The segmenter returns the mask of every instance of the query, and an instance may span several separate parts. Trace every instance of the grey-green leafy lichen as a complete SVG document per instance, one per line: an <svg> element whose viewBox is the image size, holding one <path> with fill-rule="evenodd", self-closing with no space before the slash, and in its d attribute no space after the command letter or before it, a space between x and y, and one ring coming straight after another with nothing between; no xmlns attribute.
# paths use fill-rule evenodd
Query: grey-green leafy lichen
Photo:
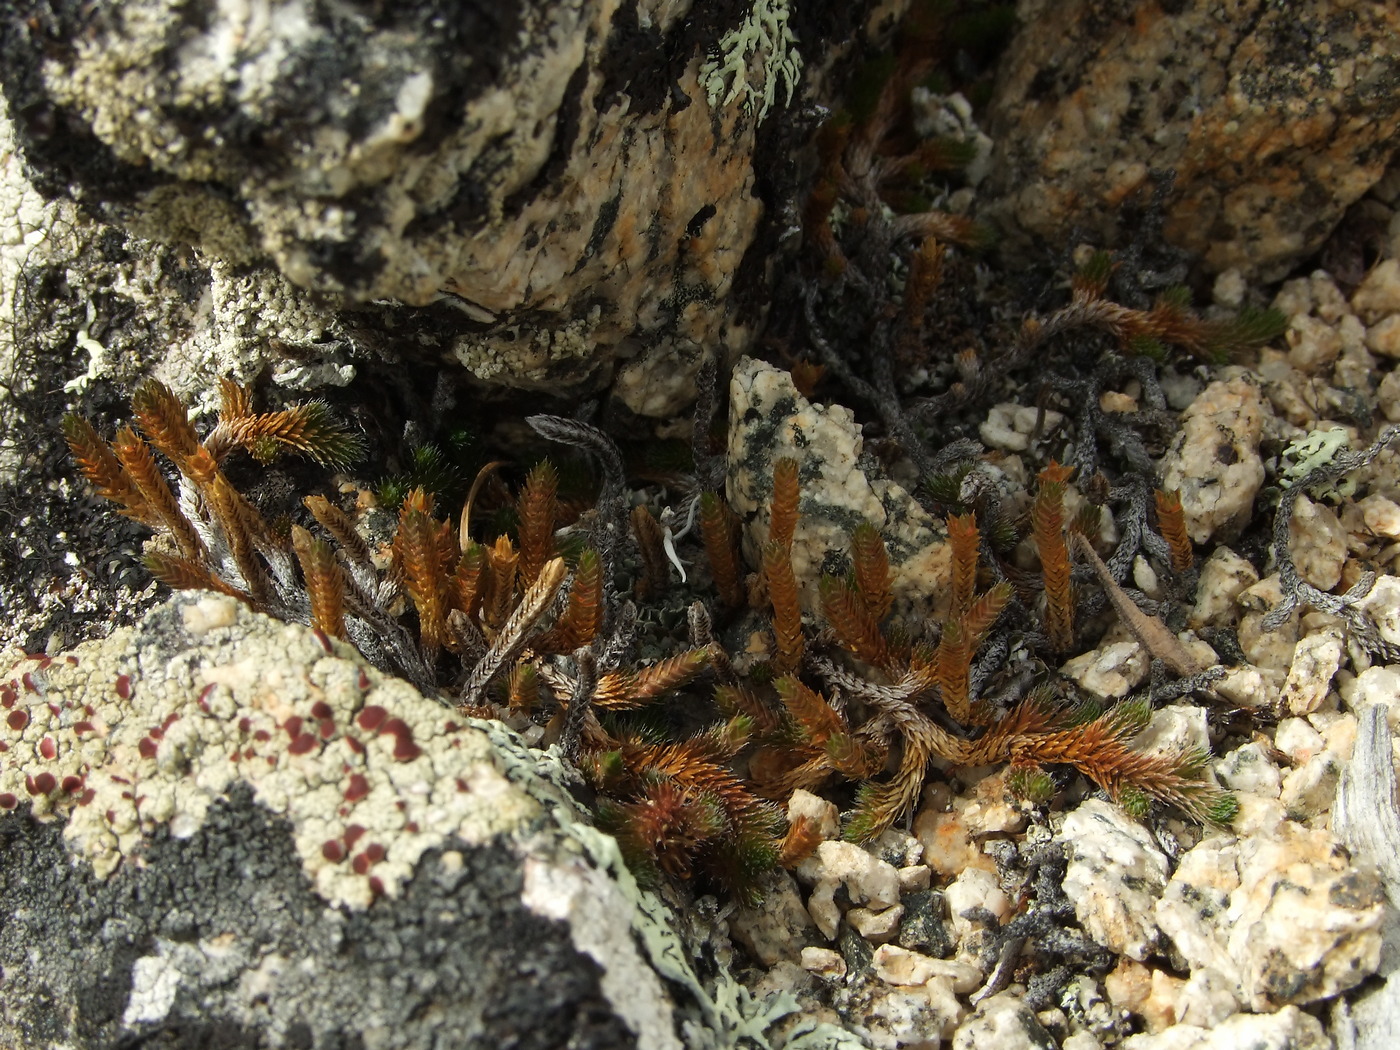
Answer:
<svg viewBox="0 0 1400 1050"><path fill-rule="evenodd" d="M711 107L727 106L739 99L749 112L757 108L759 121L763 120L776 101L780 81L786 89L785 103L789 105L801 75L803 63L790 27L787 0L754 0L753 6L742 23L724 35L719 42L718 56L709 58L701 67L700 79ZM760 57L763 65L760 82L755 83L749 68L753 56Z"/></svg>

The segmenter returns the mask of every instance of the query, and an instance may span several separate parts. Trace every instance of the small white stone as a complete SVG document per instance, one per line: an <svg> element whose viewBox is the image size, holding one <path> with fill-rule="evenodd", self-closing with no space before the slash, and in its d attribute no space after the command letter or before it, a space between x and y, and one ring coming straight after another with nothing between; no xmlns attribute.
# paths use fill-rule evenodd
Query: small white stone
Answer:
<svg viewBox="0 0 1400 1050"><path fill-rule="evenodd" d="M1251 666L1227 667L1223 677L1211 684L1212 691L1228 702L1244 708L1255 708L1271 706L1276 702L1282 678L1281 674L1275 680L1259 669Z"/></svg>
<svg viewBox="0 0 1400 1050"><path fill-rule="evenodd" d="M1294 717L1281 720L1275 734L1275 747L1286 754L1297 765L1301 765L1325 747L1322 735L1305 719Z"/></svg>
<svg viewBox="0 0 1400 1050"><path fill-rule="evenodd" d="M1217 275L1212 288L1212 298L1215 304L1236 310L1242 305L1247 288L1247 283L1241 270L1232 267Z"/></svg>
<svg viewBox="0 0 1400 1050"><path fill-rule="evenodd" d="M1060 669L1062 674L1078 683L1084 689L1102 698L1118 699L1127 695L1145 679L1149 669L1150 659L1143 647L1137 641L1120 641L1107 644L1067 661Z"/></svg>
<svg viewBox="0 0 1400 1050"><path fill-rule="evenodd" d="M897 932L905 909L900 903L878 911L867 908L852 908L846 914L846 920L854 930L872 944L882 945L893 939Z"/></svg>
<svg viewBox="0 0 1400 1050"><path fill-rule="evenodd" d="M1280 799L1290 818L1297 820L1306 820L1329 810L1336 796L1337 786L1342 767L1337 757L1332 752L1324 750L1284 776Z"/></svg>
<svg viewBox="0 0 1400 1050"><path fill-rule="evenodd" d="M1194 968L1179 995L1177 1003L1177 1023L1213 1029L1227 1018L1239 1011L1242 1005L1235 994L1233 981L1218 971L1209 967Z"/></svg>
<svg viewBox="0 0 1400 1050"><path fill-rule="evenodd" d="M888 944L881 944L873 953L871 963L874 973L880 980L893 985L923 985L935 976L934 960L928 956Z"/></svg>
<svg viewBox="0 0 1400 1050"><path fill-rule="evenodd" d="M1316 315L1329 323L1335 323L1349 314L1347 301L1331 275L1326 270L1316 270L1308 277L1313 303L1312 310Z"/></svg>
<svg viewBox="0 0 1400 1050"><path fill-rule="evenodd" d="M836 805L804 789L796 789L789 798L787 815L789 825L795 825L804 818L810 821L824 840L832 840L840 838L839 813Z"/></svg>
<svg viewBox="0 0 1400 1050"><path fill-rule="evenodd" d="M1367 329L1365 339L1366 347L1378 354L1393 359L1400 358L1400 314L1393 314L1384 318Z"/></svg>
<svg viewBox="0 0 1400 1050"><path fill-rule="evenodd" d="M898 870L901 894L925 890L931 886L931 870L927 865L921 864L903 866Z"/></svg>
<svg viewBox="0 0 1400 1050"><path fill-rule="evenodd" d="M1393 370L1383 375L1377 387L1377 399L1382 413L1388 422L1400 422L1400 370Z"/></svg>
<svg viewBox="0 0 1400 1050"><path fill-rule="evenodd" d="M971 1015L957 1028L952 1041L952 1050L1055 1050L1055 1041L1039 1022L1030 1007L1010 992L1002 992L982 1000Z"/></svg>
<svg viewBox="0 0 1400 1050"><path fill-rule="evenodd" d="M1307 375L1316 375L1329 368L1339 355L1342 345L1340 334L1333 326L1318 318L1304 316L1292 318L1284 336L1289 346L1288 360L1292 366Z"/></svg>
<svg viewBox="0 0 1400 1050"><path fill-rule="evenodd" d="M1157 1034L1141 1034L1130 1036L1120 1044L1121 1050L1251 1050L1332 1050L1332 1042L1317 1019L1293 1006L1272 1014L1255 1014L1237 1013L1212 1028L1180 1023Z"/></svg>
<svg viewBox="0 0 1400 1050"><path fill-rule="evenodd" d="M1068 861L1063 887L1085 932L1096 942L1141 962L1154 951L1159 934L1151 912L1167 881L1169 863L1147 830L1108 802L1091 798L1066 817L1057 839L1065 846Z"/></svg>
<svg viewBox="0 0 1400 1050"><path fill-rule="evenodd" d="M812 931L811 921L793 877L789 872L778 869L765 877L762 884L763 900L760 907L740 907L729 920L730 935L742 944L764 965L771 966L783 960L794 961L797 957L797 950L808 938Z"/></svg>
<svg viewBox="0 0 1400 1050"><path fill-rule="evenodd" d="M1400 539L1400 505L1378 493L1374 493L1357 502L1365 525L1372 533L1392 540Z"/></svg>
<svg viewBox="0 0 1400 1050"><path fill-rule="evenodd" d="M1252 741L1230 752L1214 763L1215 773L1223 785L1232 791L1245 792L1270 798L1277 798L1281 788L1281 775L1276 765L1268 758L1260 744Z"/></svg>
<svg viewBox="0 0 1400 1050"><path fill-rule="evenodd" d="M1296 610L1280 626L1272 630L1265 629L1264 622L1268 614L1264 612L1247 611L1241 618L1237 632L1239 644L1248 661L1256 668L1281 672L1280 678L1288 672L1292 665L1295 647L1299 638L1299 619Z"/></svg>
<svg viewBox="0 0 1400 1050"><path fill-rule="evenodd" d="M835 950L811 946L802 948L800 959L802 968L821 977L834 980L844 978L847 972L847 965L843 957Z"/></svg>
<svg viewBox="0 0 1400 1050"><path fill-rule="evenodd" d="M1303 495L1297 500L1290 522L1290 539L1289 548L1299 574L1305 581L1322 590L1330 590L1339 582L1347 553L1347 535L1334 510Z"/></svg>
<svg viewBox="0 0 1400 1050"><path fill-rule="evenodd" d="M1268 410L1257 384L1241 377L1210 384L1182 414L1181 428L1162 462L1163 487L1180 491L1188 532L1195 543L1204 543L1216 534L1235 532L1251 517L1254 498L1266 476L1258 448Z"/></svg>
<svg viewBox="0 0 1400 1050"><path fill-rule="evenodd" d="M1010 915L1011 903L1001 886L998 878L993 872L978 868L971 868L960 874L944 891L954 935L961 941L982 924L965 917L964 913L975 908L987 909L1000 923Z"/></svg>
<svg viewBox="0 0 1400 1050"><path fill-rule="evenodd" d="M1342 685L1339 691L1344 702L1351 711L1359 714L1373 704L1380 703L1387 707L1387 720L1393 732L1400 729L1400 665L1373 665Z"/></svg>
<svg viewBox="0 0 1400 1050"><path fill-rule="evenodd" d="M1210 837L1184 855L1155 910L1158 924L1193 970L1210 966L1232 981L1241 1001L1254 1011L1271 1011L1287 1004L1304 1004L1328 998L1356 985L1376 970L1380 957L1380 928L1385 912L1384 895L1376 875L1350 867L1331 835L1284 820L1271 829L1238 840L1231 836Z"/></svg>
<svg viewBox="0 0 1400 1050"><path fill-rule="evenodd" d="M1045 435L1057 428L1064 418L1061 413L1013 403L1003 403L993 406L988 412L987 420L979 427L979 434L983 442L990 447L1012 452L1023 452L1029 447L1031 437L1039 424L1041 434Z"/></svg>
<svg viewBox="0 0 1400 1050"><path fill-rule="evenodd" d="M1400 645L1400 577L1386 575L1378 578L1371 590L1357 605L1376 625L1383 639L1393 645Z"/></svg>
<svg viewBox="0 0 1400 1050"><path fill-rule="evenodd" d="M1400 262L1395 259L1386 259L1368 273L1352 297L1351 304L1354 312L1369 325L1377 323L1387 315L1400 313Z"/></svg>
<svg viewBox="0 0 1400 1050"><path fill-rule="evenodd" d="M1282 690L1282 701L1293 715L1304 715L1318 709L1326 698L1332 679L1340 666L1344 649L1342 636L1339 630L1329 629L1303 637L1296 645L1289 671Z"/></svg>

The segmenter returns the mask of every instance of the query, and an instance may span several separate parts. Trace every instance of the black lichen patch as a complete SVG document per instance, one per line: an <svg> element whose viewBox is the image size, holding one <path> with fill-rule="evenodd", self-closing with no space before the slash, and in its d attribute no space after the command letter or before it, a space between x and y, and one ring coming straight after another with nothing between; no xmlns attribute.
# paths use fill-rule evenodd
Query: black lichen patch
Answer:
<svg viewBox="0 0 1400 1050"><path fill-rule="evenodd" d="M444 864L441 850L426 854L398 899L381 898L363 913L329 909L314 895L292 847L290 827L254 804L246 787L212 808L202 829L186 840L155 834L137 865L125 865L105 883L68 855L59 823L38 824L21 811L0 824L7 842L0 868L0 964L4 971L2 1041L13 1046L61 1043L77 1048L153 1045L192 1047L359 1047L364 1031L377 1030L384 1047L630 1047L636 1041L601 993L597 963L575 951L563 924L530 914L521 903L522 876L519 859L505 845L459 846L461 862ZM257 1002L249 1001L244 980L260 984ZM154 990L174 977L174 993Z"/></svg>

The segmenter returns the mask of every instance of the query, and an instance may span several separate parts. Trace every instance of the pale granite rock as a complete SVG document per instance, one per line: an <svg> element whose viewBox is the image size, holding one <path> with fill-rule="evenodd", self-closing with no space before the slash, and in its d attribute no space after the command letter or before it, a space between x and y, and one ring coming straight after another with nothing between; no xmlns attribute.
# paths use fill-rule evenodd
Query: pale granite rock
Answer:
<svg viewBox="0 0 1400 1050"><path fill-rule="evenodd" d="M1369 530L1377 535L1393 540L1400 539L1400 505L1378 493L1372 493L1357 502L1365 525Z"/></svg>
<svg viewBox="0 0 1400 1050"><path fill-rule="evenodd" d="M1084 689L1104 699L1121 699L1138 687L1146 677L1149 669L1150 657L1142 645L1134 640L1111 642L1069 660L1061 666L1060 673L1075 681Z"/></svg>
<svg viewBox="0 0 1400 1050"><path fill-rule="evenodd" d="M1330 590L1339 582L1347 553L1347 534L1332 508L1312 500L1305 494L1298 497L1290 523L1290 549L1300 576L1307 582L1323 590Z"/></svg>
<svg viewBox="0 0 1400 1050"><path fill-rule="evenodd" d="M1238 620L1239 612L1235 602L1241 593L1258 582L1259 576L1252 564L1226 546L1221 545L1215 547L1202 565L1196 592L1196 603L1190 617L1191 627L1232 625Z"/></svg>
<svg viewBox="0 0 1400 1050"><path fill-rule="evenodd" d="M1324 813L1332 806L1345 758L1328 750L1324 750L1288 772L1283 779L1280 801L1291 819L1305 822Z"/></svg>
<svg viewBox="0 0 1400 1050"><path fill-rule="evenodd" d="M844 958L835 950L809 946L801 949L801 964L803 968L823 978L834 980L845 978L848 969Z"/></svg>
<svg viewBox="0 0 1400 1050"><path fill-rule="evenodd" d="M1400 646L1400 578L1392 575L1381 575L1370 592L1356 606L1376 624L1382 638L1391 645Z"/></svg>
<svg viewBox="0 0 1400 1050"><path fill-rule="evenodd" d="M899 879L897 869L854 844L842 841L825 841L820 843L815 853L801 862L796 870L797 877L814 886L806 907L818 928L829 939L834 938L842 914L834 899L837 888L844 886L852 902L858 905L869 905L874 909L889 908L899 903Z"/></svg>
<svg viewBox="0 0 1400 1050"><path fill-rule="evenodd" d="M1113 1004L1123 1010L1141 1017L1149 1033L1160 1032L1173 1025L1176 1020L1177 1004L1185 982L1158 969L1147 966L1130 958L1122 957L1116 967L1104 977L1105 993Z"/></svg>
<svg viewBox="0 0 1400 1050"><path fill-rule="evenodd" d="M970 868L959 875L944 891L954 934L959 940L965 940L971 933L982 925L980 920L969 918L966 913L972 909L985 909L999 922L1004 922L1011 914L1012 904L995 873L979 868Z"/></svg>
<svg viewBox="0 0 1400 1050"><path fill-rule="evenodd" d="M1281 775L1278 768L1269 758L1260 743L1252 741L1222 756L1214 764L1215 772L1221 783L1230 790L1276 798L1281 790Z"/></svg>
<svg viewBox="0 0 1400 1050"><path fill-rule="evenodd" d="M1340 686L1340 695L1348 708L1359 715L1374 703L1384 705L1392 729L1400 728L1400 665L1373 665Z"/></svg>
<svg viewBox="0 0 1400 1050"><path fill-rule="evenodd" d="M1390 315L1400 314L1400 259L1385 259L1369 271L1352 297L1351 304L1354 311L1369 325L1377 324Z"/></svg>
<svg viewBox="0 0 1400 1050"><path fill-rule="evenodd" d="M1119 244L1119 202L1150 185L1149 172L1172 169L1176 183L1166 205L1165 234L1171 242L1202 258L1211 272L1232 268L1276 278L1321 245L1346 209L1385 174L1400 122L1400 105L1390 87L1397 62L1400 13L1384 2L1353 5L1326 0L1302 0L1284 5L1242 0L1226 8L1207 0L1151 5L1107 6L1088 0L1034 2L1018 5L1021 27L1004 58L986 124L999 151L982 196L999 195L1014 250L1028 232L1051 240L1072 227ZM1325 41L1306 30L1326 26Z"/></svg>
<svg viewBox="0 0 1400 1050"><path fill-rule="evenodd" d="M739 907L728 921L732 937L747 948L763 965L770 966L782 960L797 962L802 946L813 938L815 930L792 875L787 871L779 869L767 874L760 885L764 900L759 907Z"/></svg>
<svg viewBox="0 0 1400 1050"><path fill-rule="evenodd" d="M1161 464L1164 487L1180 491L1188 531L1194 543L1204 543L1214 535L1229 540L1249 518L1254 498L1266 475L1257 449L1268 410L1256 383L1243 376L1211 383L1182 415L1181 428Z"/></svg>
<svg viewBox="0 0 1400 1050"><path fill-rule="evenodd" d="M1169 863L1146 828L1106 801L1090 798L1066 817L1056 840L1063 845L1068 860L1063 886L1081 925L1091 938L1116 952L1143 961L1156 949L1159 934L1152 912L1167 883Z"/></svg>
<svg viewBox="0 0 1400 1050"><path fill-rule="evenodd" d="M1236 997L1235 984L1230 978L1209 967L1200 967L1193 970L1181 990L1177 1000L1177 1022L1181 1025L1212 1029L1240 1011L1242 1005Z"/></svg>
<svg viewBox="0 0 1400 1050"><path fill-rule="evenodd" d="M1344 648L1342 632L1339 628L1329 628L1308 635L1298 641L1282 692L1282 701L1293 715L1305 715L1318 709L1326 698L1333 678L1341 665Z"/></svg>
<svg viewBox="0 0 1400 1050"><path fill-rule="evenodd" d="M904 913L903 905L897 904L883 909L853 908L846 912L845 917L848 924L862 937L872 945L883 945L894 939L899 929Z"/></svg>
<svg viewBox="0 0 1400 1050"><path fill-rule="evenodd" d="M1380 928L1384 912L1383 896L1376 875L1350 866L1336 848L1336 842L1326 831L1308 830L1286 819L1270 834L1256 834L1244 839L1216 835L1186 853L1155 910L1158 924L1192 968L1210 967L1234 982L1234 994L1254 1011L1269 1011L1288 1004L1307 1004L1351 988L1376 970L1380 956Z"/></svg>
<svg viewBox="0 0 1400 1050"><path fill-rule="evenodd" d="M1317 1019L1293 1006L1288 1006L1273 1014L1234 1014L1212 1028L1183 1023L1156 1034L1132 1035L1121 1043L1122 1050L1239 1050L1242 1046L1255 1050L1332 1050L1333 1044Z"/></svg>
<svg viewBox="0 0 1400 1050"><path fill-rule="evenodd" d="M1033 1010L1018 997L1008 992L1002 992L982 1000L970 1016L958 1026L952 1040L952 1050L985 1050L991 1046L1001 1050L1055 1050L1055 1042L1037 1019Z"/></svg>

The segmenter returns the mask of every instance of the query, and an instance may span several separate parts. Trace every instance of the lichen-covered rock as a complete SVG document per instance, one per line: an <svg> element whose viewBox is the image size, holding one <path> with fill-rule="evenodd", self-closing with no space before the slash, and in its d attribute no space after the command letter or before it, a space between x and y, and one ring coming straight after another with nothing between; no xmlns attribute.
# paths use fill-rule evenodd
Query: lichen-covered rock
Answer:
<svg viewBox="0 0 1400 1050"><path fill-rule="evenodd" d="M1147 829L1104 800L1090 799L1066 816L1057 838L1065 848L1068 862L1063 887L1085 932L1097 942L1134 960L1143 961L1155 950L1159 936L1152 912L1167 883L1169 864Z"/></svg>
<svg viewBox="0 0 1400 1050"><path fill-rule="evenodd" d="M798 522L792 548L792 563L807 609L817 607L817 586L823 571L828 571L828 557L848 549L852 530L865 521L879 527L890 554L895 597L919 602L924 609L946 591L951 556L933 519L902 486L884 476L876 460L864 452L861 429L848 407L814 404L798 393L788 373L756 359L744 358L735 367L730 384L727 497L734 512L750 523L743 532L746 555L756 565L766 534L774 461L788 456L798 461L801 487Z"/></svg>
<svg viewBox="0 0 1400 1050"><path fill-rule="evenodd" d="M1266 475L1258 449L1267 409L1256 383L1243 376L1211 383L1182 414L1180 429L1161 465L1164 487L1180 491L1187 529L1194 543L1203 543L1214 535L1227 540L1249 520L1254 498Z"/></svg>
<svg viewBox="0 0 1400 1050"><path fill-rule="evenodd" d="M1251 837L1213 836L1186 853L1155 910L1157 923L1192 969L1210 967L1233 981L1236 997L1254 1011L1265 1012L1327 998L1360 983L1379 966L1384 897L1375 874L1352 867L1340 854L1335 841L1326 831L1310 831L1290 821L1281 821L1270 831L1255 832Z"/></svg>
<svg viewBox="0 0 1400 1050"><path fill-rule="evenodd" d="M610 839L579 822L558 763L526 751L496 723L468 722L306 628L271 621L222 596L184 592L136 625L59 657L23 661L0 687L0 809L6 848L0 860L0 959L7 991L0 1043L95 1048L142 1040L200 1046L215 1035L254 1045L336 1045L361 1039L383 1047L551 1045L560 1027L588 1047L717 1045L715 1005L689 970L660 903L638 891ZM720 1006L740 1028L751 1021Z"/></svg>
<svg viewBox="0 0 1400 1050"><path fill-rule="evenodd" d="M832 7L767 0L694 6L684 0L590 3L320 5L291 0L265 8L137 0L112 8L51 7L33 20L10 14L0 24L0 81L21 124L21 145L48 193L73 191L106 217L147 238L193 246L236 267L267 258L292 284L362 302L385 300L439 308L458 333L449 349L475 376L537 386L582 379L621 351L653 350L669 375L692 375L700 350L743 344L758 302L748 298L749 319L740 321L736 290L752 293L762 280L762 259L751 260L752 279L735 282L766 213L754 160L760 128L771 144L806 131L805 123L775 113L819 89L836 53L859 35L864 3ZM626 388L633 408L663 414L673 400L640 375Z"/></svg>
<svg viewBox="0 0 1400 1050"><path fill-rule="evenodd" d="M1148 182L1150 171L1172 169L1177 178L1166 216L1166 237L1217 271L1232 267L1273 279L1320 246L1347 208L1381 178L1395 149L1400 103L1394 84L1400 72L1400 14L1391 3L1314 0L1284 5L1248 0L1225 7L1207 0L1150 6L1025 0L1018 6L1022 25L1002 65L987 124L999 148L988 183L1005 197L1001 208L1014 224L1047 238L1073 226L1104 239L1114 237L1117 204Z"/></svg>

